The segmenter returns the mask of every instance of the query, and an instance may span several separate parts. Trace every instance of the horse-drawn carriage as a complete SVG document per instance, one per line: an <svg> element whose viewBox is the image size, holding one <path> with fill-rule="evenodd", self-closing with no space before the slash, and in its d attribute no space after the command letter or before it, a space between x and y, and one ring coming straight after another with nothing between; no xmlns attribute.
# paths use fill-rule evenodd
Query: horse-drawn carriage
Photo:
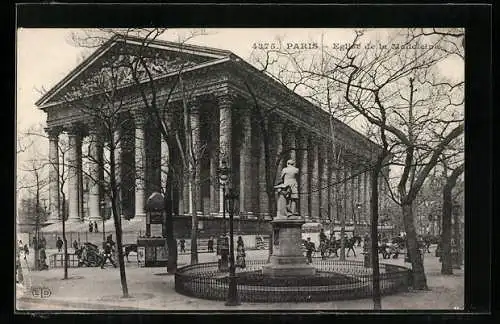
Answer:
<svg viewBox="0 0 500 324"><path fill-rule="evenodd" d="M78 266L97 267L102 263L103 257L102 253L100 252L98 247L94 244L88 242L84 242L82 246L75 251L78 258Z"/></svg>

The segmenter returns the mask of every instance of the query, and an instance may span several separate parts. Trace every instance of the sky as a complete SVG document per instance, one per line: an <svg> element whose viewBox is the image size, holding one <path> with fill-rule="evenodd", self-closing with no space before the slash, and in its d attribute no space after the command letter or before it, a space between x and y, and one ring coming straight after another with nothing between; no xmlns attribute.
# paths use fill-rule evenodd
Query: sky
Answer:
<svg viewBox="0 0 500 324"><path fill-rule="evenodd" d="M17 122L18 132L34 124L45 121L46 115L33 105L42 95L42 89L48 90L77 66L83 53L89 54L88 50L77 47L71 43L70 38L72 31L77 33L78 29L31 29L19 28L17 34ZM274 43L279 37L284 43L299 44L323 43L332 46L340 46L353 39L353 29L271 29L261 28L245 29L233 28L231 29L207 29L203 30L206 34L191 39L188 43L192 44L212 47L229 50L251 63L251 57L254 44L264 45ZM174 41L185 36L193 30L184 29L167 30L167 33L161 38ZM453 74L462 74L463 67L455 63L450 66L458 65L458 68L446 68L447 72ZM379 33L383 34L385 30L381 29Z"/></svg>
<svg viewBox="0 0 500 324"><path fill-rule="evenodd" d="M44 113L35 107L34 103L42 96L41 89L48 90L77 66L80 61L81 53L89 52L85 49L79 48L70 43L70 34L78 29L31 29L19 28L17 35L17 124L19 132L35 123L44 121L46 117ZM324 42L336 40L349 40L352 36L352 30L342 29L272 29L257 28L253 29L205 29L206 35L198 36L192 39L187 43L229 50L248 61L253 50L252 45L257 44L275 43L277 37L283 38L286 42L298 43L321 42L321 34L325 35ZM174 41L188 34L192 30L178 29L166 32L165 39Z"/></svg>

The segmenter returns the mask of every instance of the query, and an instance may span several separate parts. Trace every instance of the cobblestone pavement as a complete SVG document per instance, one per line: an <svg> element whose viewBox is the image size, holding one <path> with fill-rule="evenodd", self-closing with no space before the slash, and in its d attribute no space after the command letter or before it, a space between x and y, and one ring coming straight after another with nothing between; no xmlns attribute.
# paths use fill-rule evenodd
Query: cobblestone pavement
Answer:
<svg viewBox="0 0 500 324"><path fill-rule="evenodd" d="M371 298L355 300L314 303L243 303L238 306L228 307L222 302L187 297L174 292L174 276L167 274L165 268L139 268L135 260L135 256L130 256L130 262L125 265L129 292L132 298L121 298L121 290L119 270L110 266L104 269L96 268L69 268L69 280L63 280L63 269L51 269L46 271L32 272L24 268L25 284L17 288L17 302L16 306L18 310L136 310L164 310L168 311L183 310L203 311L208 310L278 310L324 310L328 311L373 309ZM454 270L455 275L445 276L440 274L440 264L433 253L425 255L424 264L427 276L429 290L408 292L395 295L382 297L382 309L462 309L464 301L464 279L463 270ZM267 259L267 250L247 251L248 259L259 260ZM199 253L199 262L217 261L216 254ZM48 288L51 295L43 298L38 294L33 295L33 288ZM179 266L187 265L189 261L189 254L181 254L179 258ZM404 263L404 257L380 261L410 266ZM357 249L357 257L350 256L347 260L362 260L361 250ZM29 259L25 266L30 263Z"/></svg>

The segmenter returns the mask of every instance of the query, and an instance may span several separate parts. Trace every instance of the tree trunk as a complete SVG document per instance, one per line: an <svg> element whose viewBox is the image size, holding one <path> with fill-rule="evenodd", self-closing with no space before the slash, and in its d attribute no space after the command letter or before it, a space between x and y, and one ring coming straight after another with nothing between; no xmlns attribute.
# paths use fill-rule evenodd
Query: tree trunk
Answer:
<svg viewBox="0 0 500 324"><path fill-rule="evenodd" d="M174 236L174 222L173 218L174 212L174 204L178 203L175 192L178 190L178 183L174 181L174 177L173 168L169 166L167 173L167 177L165 187L164 203L165 211L165 231L167 243L168 255L167 268L167 272L171 274L175 273L177 269L177 242ZM169 143L169 157L175 156L174 150L175 144Z"/></svg>
<svg viewBox="0 0 500 324"><path fill-rule="evenodd" d="M406 238L407 251L412 267L412 272L413 288L417 290L424 290L428 289L424 269L422 257L417 245L417 235L414 223L413 213L412 206L411 202L409 203L402 204L403 221L405 226Z"/></svg>
<svg viewBox="0 0 500 324"><path fill-rule="evenodd" d="M110 150L110 177L111 195L112 209L115 228L117 251L118 249L118 259L122 292L124 298L129 297L128 288L126 277L124 258L123 251L122 237L121 218L118 212L118 189L115 174L116 170L115 165L115 157L114 159L115 150L114 145L111 145Z"/></svg>
<svg viewBox="0 0 500 324"><path fill-rule="evenodd" d="M452 266L451 247L451 229L452 207L451 188L445 184L443 188L443 197L442 220L442 224L441 247L440 251L441 255L441 260L442 264L441 269L441 273L445 275L449 275L453 274Z"/></svg>
<svg viewBox="0 0 500 324"><path fill-rule="evenodd" d="M379 162L372 172L371 183L371 247L372 271L373 283L372 281L374 309L379 311L381 308L381 302L380 279L379 261L378 246L378 208L379 210L378 201L379 196L378 189L378 174L381 169L380 162Z"/></svg>
<svg viewBox="0 0 500 324"><path fill-rule="evenodd" d="M64 245L64 279L68 279L68 262L69 256L68 258L67 240L66 235L65 224L66 222L64 213L65 207L65 196L64 194L62 195L63 201L62 205L63 207L62 227L62 233Z"/></svg>
<svg viewBox="0 0 500 324"><path fill-rule="evenodd" d="M191 194L191 199L192 207L191 216L192 220L191 225L192 225L191 230L191 248L190 252L191 258L191 264L197 264L198 262L197 239L198 235L198 229L197 208L198 191L195 187L197 184L196 177L194 169L190 174Z"/></svg>

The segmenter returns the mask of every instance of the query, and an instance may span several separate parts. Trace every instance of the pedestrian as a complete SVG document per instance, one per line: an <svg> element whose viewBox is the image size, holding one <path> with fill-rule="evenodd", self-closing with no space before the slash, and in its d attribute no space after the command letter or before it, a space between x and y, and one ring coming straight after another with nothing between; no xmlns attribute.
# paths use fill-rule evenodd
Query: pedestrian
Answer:
<svg viewBox="0 0 500 324"><path fill-rule="evenodd" d="M320 239L320 243L324 241L326 241L327 237L325 233L323 227L320 231L319 237Z"/></svg>
<svg viewBox="0 0 500 324"><path fill-rule="evenodd" d="M20 252L23 251L24 246L21 239L20 241L19 239L18 245L18 249Z"/></svg>
<svg viewBox="0 0 500 324"><path fill-rule="evenodd" d="M39 262L40 268L40 270L44 270L48 269L48 266L46 262L46 255L45 248L46 247L42 246L39 252L39 256L40 264Z"/></svg>
<svg viewBox="0 0 500 324"><path fill-rule="evenodd" d="M89 222L88 229L91 234L93 231L93 223L91 222Z"/></svg>
<svg viewBox="0 0 500 324"><path fill-rule="evenodd" d="M308 236L305 246L306 244L306 250L307 262L308 264L312 263L312 254L315 249L315 246L313 242L311 242L311 238L309 237Z"/></svg>
<svg viewBox="0 0 500 324"><path fill-rule="evenodd" d="M77 240L75 239L72 245L75 251L77 251L79 247L78 244Z"/></svg>
<svg viewBox="0 0 500 324"><path fill-rule="evenodd" d="M29 249L28 244L24 244L24 248L23 246L24 252L24 258L26 261L26 259L29 254Z"/></svg>
<svg viewBox="0 0 500 324"><path fill-rule="evenodd" d="M96 233L100 231L98 231L98 226L96 221L94 221L93 226L94 226L94 230Z"/></svg>
<svg viewBox="0 0 500 324"><path fill-rule="evenodd" d="M214 240L213 236L210 236L210 237L208 241L208 252L210 252L210 253L214 252L213 246L214 244Z"/></svg>
<svg viewBox="0 0 500 324"><path fill-rule="evenodd" d="M112 239L112 235L109 235L104 245L104 256L101 265L101 269L104 269L104 266L107 260L109 260L112 265L116 268L116 265L112 257L112 252L113 254L115 242Z"/></svg>
<svg viewBox="0 0 500 324"><path fill-rule="evenodd" d="M245 259L246 255L244 247L244 243L242 238L243 237L239 236L237 242L237 255L236 266L242 268L243 270L246 266L246 262Z"/></svg>
<svg viewBox="0 0 500 324"><path fill-rule="evenodd" d="M185 241L184 239L180 239L179 243L180 247L180 252L185 252Z"/></svg>
<svg viewBox="0 0 500 324"><path fill-rule="evenodd" d="M61 251L63 246L63 242L60 237L58 237L56 243L56 249L57 247L59 254Z"/></svg>

